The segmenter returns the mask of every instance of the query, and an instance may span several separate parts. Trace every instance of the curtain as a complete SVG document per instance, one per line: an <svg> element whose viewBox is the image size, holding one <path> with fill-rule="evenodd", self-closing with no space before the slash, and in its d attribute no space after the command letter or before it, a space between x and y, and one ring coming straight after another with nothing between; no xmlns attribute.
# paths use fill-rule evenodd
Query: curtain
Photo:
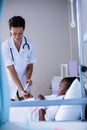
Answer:
<svg viewBox="0 0 87 130"><path fill-rule="evenodd" d="M0 126L6 123L9 119L9 112L10 102L9 89L7 80L5 71L2 58L1 49L1 38L0 40ZM2 17L3 19L2 15L3 17L3 13L5 6L5 2L7 1L3 0L0 0L0 24L1 22Z"/></svg>

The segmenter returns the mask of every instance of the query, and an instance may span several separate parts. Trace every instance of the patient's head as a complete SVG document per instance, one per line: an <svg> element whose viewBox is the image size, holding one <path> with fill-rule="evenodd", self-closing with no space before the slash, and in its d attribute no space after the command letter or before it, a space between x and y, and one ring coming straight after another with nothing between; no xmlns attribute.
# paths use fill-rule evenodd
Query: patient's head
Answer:
<svg viewBox="0 0 87 130"><path fill-rule="evenodd" d="M67 91L71 85L72 83L76 78L77 77L65 77L65 78L61 80L60 85L58 92L58 96L63 95L65 95Z"/></svg>

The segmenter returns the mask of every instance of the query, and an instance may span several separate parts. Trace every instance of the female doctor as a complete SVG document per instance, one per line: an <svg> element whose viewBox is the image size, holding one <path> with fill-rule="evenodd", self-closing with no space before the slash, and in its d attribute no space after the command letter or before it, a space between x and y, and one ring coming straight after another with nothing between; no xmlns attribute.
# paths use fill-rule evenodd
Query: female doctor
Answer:
<svg viewBox="0 0 87 130"><path fill-rule="evenodd" d="M10 38L5 41L2 45L2 53L5 66L7 71L9 84L10 88L11 100L14 101L16 100L16 98L19 100L27 98L32 96L30 92L30 87L32 84L31 75L32 77L33 68L33 64L37 61L36 56L34 44L29 40L27 41L26 37L23 36L23 35L25 28L25 19L20 16L13 16L13 17L9 19L9 20Z"/></svg>

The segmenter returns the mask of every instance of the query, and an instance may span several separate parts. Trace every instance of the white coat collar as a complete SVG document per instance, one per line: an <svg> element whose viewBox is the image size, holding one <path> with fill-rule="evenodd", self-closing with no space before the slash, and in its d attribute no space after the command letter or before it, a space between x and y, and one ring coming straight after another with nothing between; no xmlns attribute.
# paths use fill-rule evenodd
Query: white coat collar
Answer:
<svg viewBox="0 0 87 130"><path fill-rule="evenodd" d="M21 45L20 50L19 52L23 52L24 51L23 46L25 43L24 37L22 37L22 41ZM10 38L11 42L11 48L18 50L17 49L15 45L12 37Z"/></svg>

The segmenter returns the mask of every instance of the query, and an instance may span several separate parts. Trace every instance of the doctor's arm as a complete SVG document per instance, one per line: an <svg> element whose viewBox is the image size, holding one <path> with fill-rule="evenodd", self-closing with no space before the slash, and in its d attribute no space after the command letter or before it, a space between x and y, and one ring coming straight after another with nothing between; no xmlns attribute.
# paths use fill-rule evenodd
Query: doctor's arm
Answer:
<svg viewBox="0 0 87 130"><path fill-rule="evenodd" d="M32 85L32 81L31 78L33 70L33 63L29 64L28 63L26 70L26 84L29 83L30 87Z"/></svg>
<svg viewBox="0 0 87 130"><path fill-rule="evenodd" d="M7 68L10 74L13 81L16 85L23 95L23 96L27 94L24 90L24 89L21 83L15 70L14 65L9 65L11 66L7 66Z"/></svg>

